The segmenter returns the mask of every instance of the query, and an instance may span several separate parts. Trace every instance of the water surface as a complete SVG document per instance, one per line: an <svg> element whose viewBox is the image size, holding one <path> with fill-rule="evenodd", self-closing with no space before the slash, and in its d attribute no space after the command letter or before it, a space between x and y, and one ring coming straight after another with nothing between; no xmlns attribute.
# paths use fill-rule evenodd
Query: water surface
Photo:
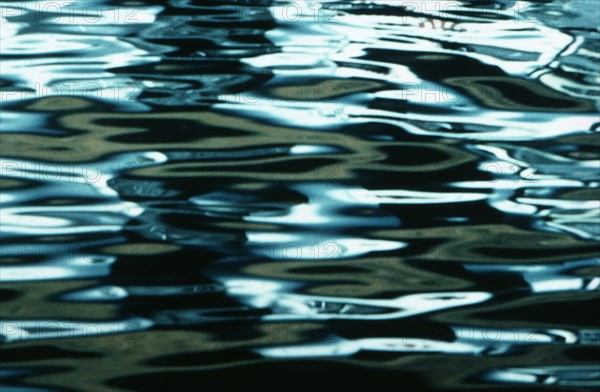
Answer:
<svg viewBox="0 0 600 392"><path fill-rule="evenodd" d="M172 0L168 1L27 1L2 3L0 86L1 116L1 371L2 390L248 390L359 390L588 391L600 387L598 298L599 278L599 204L600 8L595 1L362 1Z"/></svg>

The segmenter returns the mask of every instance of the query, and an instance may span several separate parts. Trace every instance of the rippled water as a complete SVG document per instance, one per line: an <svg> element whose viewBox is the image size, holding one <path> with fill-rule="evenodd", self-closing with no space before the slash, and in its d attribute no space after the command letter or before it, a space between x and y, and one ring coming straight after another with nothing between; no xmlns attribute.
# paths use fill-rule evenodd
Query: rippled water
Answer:
<svg viewBox="0 0 600 392"><path fill-rule="evenodd" d="M1 390L182 390L208 388L223 390L485 390L592 390L600 387L598 292L599 285L599 109L600 7L596 1L385 1L149 0L145 1L25 1L1 3L1 256Z"/></svg>

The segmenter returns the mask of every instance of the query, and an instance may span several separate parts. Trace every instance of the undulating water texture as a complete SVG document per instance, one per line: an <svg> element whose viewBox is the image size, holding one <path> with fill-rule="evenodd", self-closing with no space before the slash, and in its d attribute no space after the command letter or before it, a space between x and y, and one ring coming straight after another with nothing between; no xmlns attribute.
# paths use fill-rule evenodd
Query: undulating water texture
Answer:
<svg viewBox="0 0 600 392"><path fill-rule="evenodd" d="M595 0L512 1L286 0L1 1L0 51L1 156L0 391L311 391L591 391L600 389L600 204L600 3Z"/></svg>

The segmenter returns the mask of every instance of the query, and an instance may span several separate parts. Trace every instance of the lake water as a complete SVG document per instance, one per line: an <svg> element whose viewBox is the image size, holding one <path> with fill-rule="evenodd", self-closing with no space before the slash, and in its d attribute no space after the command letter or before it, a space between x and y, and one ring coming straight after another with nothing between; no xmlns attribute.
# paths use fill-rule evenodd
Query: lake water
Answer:
<svg viewBox="0 0 600 392"><path fill-rule="evenodd" d="M1 3L0 128L1 164L0 381L3 391L92 390L191 390L588 391L600 388L599 246L600 122L600 4L593 0L551 1L328 1L231 0L99 1L14 1Z"/></svg>

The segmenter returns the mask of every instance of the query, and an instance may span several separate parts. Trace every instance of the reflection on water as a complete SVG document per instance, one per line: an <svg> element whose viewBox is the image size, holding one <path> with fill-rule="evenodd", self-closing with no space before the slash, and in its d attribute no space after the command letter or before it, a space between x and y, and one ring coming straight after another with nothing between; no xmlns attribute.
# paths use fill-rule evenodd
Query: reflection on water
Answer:
<svg viewBox="0 0 600 392"><path fill-rule="evenodd" d="M560 390L599 388L600 323L593 310L598 302L599 183L599 8L593 0L407 2L403 1L175 0L159 2L27 1L1 3L1 216L2 390L127 390L201 388L292 390L318 387L429 390L539 387Z"/></svg>

